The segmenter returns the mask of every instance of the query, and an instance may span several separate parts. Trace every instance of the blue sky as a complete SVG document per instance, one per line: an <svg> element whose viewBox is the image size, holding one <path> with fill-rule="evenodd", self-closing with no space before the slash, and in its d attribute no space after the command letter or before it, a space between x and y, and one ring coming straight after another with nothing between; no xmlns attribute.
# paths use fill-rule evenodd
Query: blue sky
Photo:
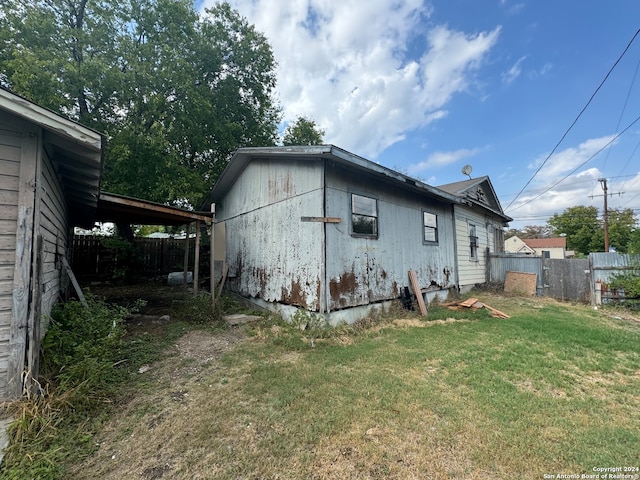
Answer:
<svg viewBox="0 0 640 480"><path fill-rule="evenodd" d="M466 164L473 166L472 177L489 175L504 209L515 220L510 226L543 225L550 216L576 205L603 207L600 178L607 178L610 208L632 208L640 218L640 121L632 125L640 113L640 40L638 36L551 157L551 153L640 27L640 2L634 0L595 1L507 0L277 0L230 0L231 5L269 39L278 63L278 99L283 107L285 123L303 115L313 119L326 131L325 140L351 152L416 177L434 186L465 179L460 170ZM200 9L213 4L214 0L198 2Z"/></svg>

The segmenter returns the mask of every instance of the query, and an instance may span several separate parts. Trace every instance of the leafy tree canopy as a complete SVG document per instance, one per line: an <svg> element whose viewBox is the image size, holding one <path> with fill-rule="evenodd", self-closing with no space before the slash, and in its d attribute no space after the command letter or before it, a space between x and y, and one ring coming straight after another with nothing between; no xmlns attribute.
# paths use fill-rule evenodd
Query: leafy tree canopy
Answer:
<svg viewBox="0 0 640 480"><path fill-rule="evenodd" d="M276 79L273 53L265 37L227 4L220 3L200 17L189 0L3 0L3 12L0 16L0 40L4 46L0 54L0 83L39 104L66 115L108 135L103 187L107 191L168 203L186 199L193 205L199 205L235 149L244 146L275 145L281 112L273 97Z"/></svg>
<svg viewBox="0 0 640 480"><path fill-rule="evenodd" d="M323 137L326 131L318 127L316 122L300 115L294 122L288 125L285 131L283 139L283 146L308 145L320 145L324 142Z"/></svg>
<svg viewBox="0 0 640 480"><path fill-rule="evenodd" d="M575 251L580 254L586 255L591 252L604 251L604 233L602 221L598 218L598 211L596 207L575 206L567 209L561 214L555 214L546 222L555 235L566 234L567 238L567 248ZM637 221L631 209L618 210L613 208L609 213L609 235L610 245L614 246L618 252L624 253L632 250L633 242L637 235Z"/></svg>

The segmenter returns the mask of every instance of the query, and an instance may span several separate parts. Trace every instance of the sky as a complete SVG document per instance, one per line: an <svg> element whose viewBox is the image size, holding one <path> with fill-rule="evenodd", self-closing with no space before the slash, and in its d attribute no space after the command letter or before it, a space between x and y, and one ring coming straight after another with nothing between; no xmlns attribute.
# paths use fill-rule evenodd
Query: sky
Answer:
<svg viewBox="0 0 640 480"><path fill-rule="evenodd" d="M313 120L325 131L324 141L435 186L468 179L461 171L466 164L472 166L471 179L488 175L505 212L514 219L511 228L545 224L549 217L576 205L595 206L602 212L604 200L602 179L606 179L609 208L631 208L640 219L640 96L640 34L634 38L640 26L640 1L630 0L364 0L229 0L230 5L266 36L277 61L277 98L283 109L283 127L301 115ZM198 0L197 7L202 12L216 0Z"/></svg>

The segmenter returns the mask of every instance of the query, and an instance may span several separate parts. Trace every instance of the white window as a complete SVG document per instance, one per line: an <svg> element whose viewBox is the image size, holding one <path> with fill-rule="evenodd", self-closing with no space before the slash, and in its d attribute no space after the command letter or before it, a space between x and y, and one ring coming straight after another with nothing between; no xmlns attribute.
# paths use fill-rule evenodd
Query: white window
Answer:
<svg viewBox="0 0 640 480"><path fill-rule="evenodd" d="M438 235L437 216L434 214L423 210L423 243L438 243Z"/></svg>

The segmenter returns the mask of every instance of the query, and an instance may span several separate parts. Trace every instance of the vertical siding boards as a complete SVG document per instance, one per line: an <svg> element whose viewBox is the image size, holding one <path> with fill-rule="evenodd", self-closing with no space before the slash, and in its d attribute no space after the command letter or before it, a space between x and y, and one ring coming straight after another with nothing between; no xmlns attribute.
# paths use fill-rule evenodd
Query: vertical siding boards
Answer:
<svg viewBox="0 0 640 480"><path fill-rule="evenodd" d="M251 162L226 194L223 205L217 205L216 219L226 223L227 259L229 269L227 286L241 295L267 301L299 306L314 311L320 310L320 291L323 274L324 240L322 223L300 221L302 216L318 217L323 215L323 177L322 162L315 160L300 160L256 159Z"/></svg>
<svg viewBox="0 0 640 480"><path fill-rule="evenodd" d="M453 241L453 230L449 205L381 181L372 176L362 175L329 163L327 167L326 216L340 218L342 222L326 224L328 303L330 311L398 298L401 288L408 285L408 269L415 270L421 285L446 297L449 289L455 286L455 255ZM351 237L351 193L370 196L377 199L378 213L378 238ZM438 229L438 245L424 244L423 239L423 210L436 214Z"/></svg>
<svg viewBox="0 0 640 480"><path fill-rule="evenodd" d="M135 272L146 276L157 276L183 270L185 240L173 238L135 238L134 243L140 262L140 272ZM92 235L74 235L71 248L72 256L71 266L76 277L89 277L110 280L108 277L113 270L113 258L103 243L105 239L110 237ZM189 249L189 268L193 269L195 252L195 239L191 238Z"/></svg>
<svg viewBox="0 0 640 480"><path fill-rule="evenodd" d="M542 262L544 273L544 295L560 300L574 300L589 303L591 298L589 263L589 259L549 259L543 258Z"/></svg>
<svg viewBox="0 0 640 480"><path fill-rule="evenodd" d="M18 204L18 199L21 147L21 139L14 134L10 135L5 130L0 130L0 211L3 215L0 215L0 399L7 397L7 375L9 355L9 341L12 316L13 290L13 284L15 268L15 257Z"/></svg>

